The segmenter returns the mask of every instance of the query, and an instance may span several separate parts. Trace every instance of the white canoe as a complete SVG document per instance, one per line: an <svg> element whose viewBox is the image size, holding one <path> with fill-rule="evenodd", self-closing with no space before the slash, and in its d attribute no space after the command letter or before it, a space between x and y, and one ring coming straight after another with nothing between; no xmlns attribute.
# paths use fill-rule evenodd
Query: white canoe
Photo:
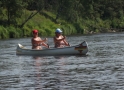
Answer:
<svg viewBox="0 0 124 90"><path fill-rule="evenodd" d="M30 49L28 49L20 44L17 45L16 54L19 55L86 55L86 54L88 51L88 45L86 41L83 42L77 45L68 47L60 48L53 48L40 50Z"/></svg>

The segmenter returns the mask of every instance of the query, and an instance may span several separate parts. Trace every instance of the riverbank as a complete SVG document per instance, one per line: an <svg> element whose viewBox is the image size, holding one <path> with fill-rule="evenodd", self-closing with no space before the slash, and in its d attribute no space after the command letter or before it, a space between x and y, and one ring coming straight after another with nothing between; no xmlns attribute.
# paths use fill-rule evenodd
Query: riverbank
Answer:
<svg viewBox="0 0 124 90"><path fill-rule="evenodd" d="M56 15L54 13L45 11L43 11L41 12L36 15L31 19L22 27L21 28L18 26L12 26L14 25L7 26L1 25L0 28L0 39L17 38L27 37L31 37L32 35L32 30L34 29L38 29L39 31L39 35L42 36L54 36L54 32L56 28L61 28L63 30L63 34L65 35L69 35L84 34L102 33L109 32L119 32L124 30L122 29L115 29L111 28L111 24L109 20L104 20L100 19L100 18L96 21L89 19L85 19L81 20L78 22L72 23L60 18L56 21L55 22ZM28 18L28 17L32 12L34 13L37 11L26 11L24 16L23 14L22 17L23 18L18 19L18 24L22 23L24 20L25 22L24 18Z"/></svg>

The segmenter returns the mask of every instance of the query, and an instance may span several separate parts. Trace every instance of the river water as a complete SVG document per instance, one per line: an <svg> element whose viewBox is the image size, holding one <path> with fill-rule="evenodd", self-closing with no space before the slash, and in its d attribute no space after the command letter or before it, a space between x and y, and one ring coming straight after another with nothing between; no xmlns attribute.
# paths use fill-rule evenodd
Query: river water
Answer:
<svg viewBox="0 0 124 90"><path fill-rule="evenodd" d="M86 56L36 56L38 57L30 56L17 56L15 50L16 52L16 46L19 42L20 43L28 48L31 48L30 38L13 39L5 40L0 40L0 90L124 90L124 33L106 33L102 34L87 35L77 36L72 36L67 38L71 45L75 45L79 43L85 41L83 40L87 41L89 47L89 51ZM53 42L52 38L48 38L50 46L53 46Z"/></svg>

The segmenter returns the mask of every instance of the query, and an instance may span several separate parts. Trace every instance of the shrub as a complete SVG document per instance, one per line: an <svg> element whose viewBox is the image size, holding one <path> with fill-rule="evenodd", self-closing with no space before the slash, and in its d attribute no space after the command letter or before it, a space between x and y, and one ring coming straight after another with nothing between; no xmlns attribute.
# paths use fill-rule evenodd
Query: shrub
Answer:
<svg viewBox="0 0 124 90"><path fill-rule="evenodd" d="M9 38L18 38L22 36L22 31L18 28L12 27L14 26L8 26L10 27L6 27L6 28L9 33Z"/></svg>
<svg viewBox="0 0 124 90"><path fill-rule="evenodd" d="M0 39L5 39L9 38L9 33L6 28L5 28L2 26L0 26Z"/></svg>

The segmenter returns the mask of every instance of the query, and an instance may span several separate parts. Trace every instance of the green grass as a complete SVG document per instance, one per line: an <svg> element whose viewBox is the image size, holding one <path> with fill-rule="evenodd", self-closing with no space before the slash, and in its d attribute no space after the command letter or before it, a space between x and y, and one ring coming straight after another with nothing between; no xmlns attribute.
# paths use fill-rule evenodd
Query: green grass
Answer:
<svg viewBox="0 0 124 90"><path fill-rule="evenodd" d="M103 32L107 32L108 29L104 29L106 28L110 28L112 24L116 28L118 23L116 21L118 20L114 19L113 21L107 20L103 20L99 18L96 18L96 20L87 19L83 19L79 21L74 23L70 23L66 21L61 18L58 19L57 22L55 21L56 15L54 13L45 11L43 11L41 12L37 14L26 23L23 27L23 28L16 27L12 25L8 26L3 24L7 24L5 23L1 24L0 29L0 39L12 38L27 37L31 37L32 35L32 30L36 29L39 30L39 35L42 36L54 36L54 31L55 33L56 28L59 28L63 30L63 34L65 35L86 34L90 32L97 32L95 33ZM24 14L22 14L22 17L16 19L17 25L21 25L28 17L31 13L35 13L37 11L30 11L24 10ZM7 16L4 16L4 17L1 14L0 17L1 22L7 20ZM124 24L122 23L119 25L122 27L124 27ZM4 15L5 15L5 10L3 10Z"/></svg>

